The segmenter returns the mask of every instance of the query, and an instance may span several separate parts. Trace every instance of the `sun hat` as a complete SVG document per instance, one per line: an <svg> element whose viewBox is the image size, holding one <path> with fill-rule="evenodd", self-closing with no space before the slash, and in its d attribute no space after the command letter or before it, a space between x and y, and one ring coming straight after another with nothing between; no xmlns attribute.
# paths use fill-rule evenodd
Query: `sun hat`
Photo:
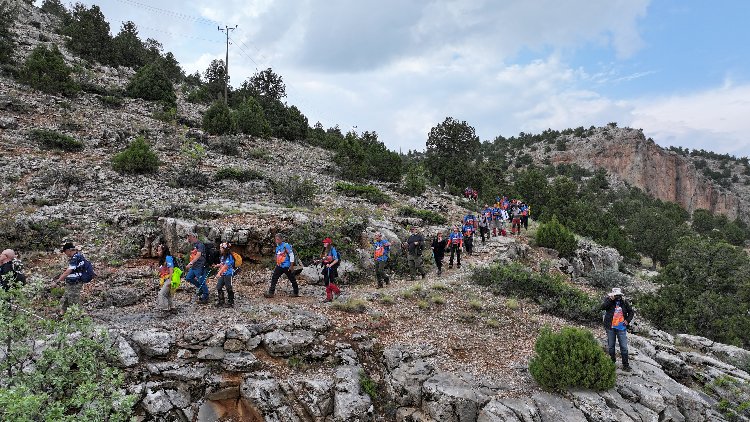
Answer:
<svg viewBox="0 0 750 422"><path fill-rule="evenodd" d="M622 295L622 292L620 288L615 287L615 288L612 289L611 295L615 296Z"/></svg>

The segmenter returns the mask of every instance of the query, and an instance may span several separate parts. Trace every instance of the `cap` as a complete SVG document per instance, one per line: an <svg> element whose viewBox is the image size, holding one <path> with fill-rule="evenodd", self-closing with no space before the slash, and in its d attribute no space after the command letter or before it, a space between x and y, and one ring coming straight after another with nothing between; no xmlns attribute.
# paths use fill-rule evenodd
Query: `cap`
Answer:
<svg viewBox="0 0 750 422"><path fill-rule="evenodd" d="M73 243L69 242L68 242L64 244L62 248L62 252L73 249L77 249L76 248Z"/></svg>
<svg viewBox="0 0 750 422"><path fill-rule="evenodd" d="M333 243L331 238L330 237L326 237L323 241L324 246L326 244L331 244Z"/></svg>

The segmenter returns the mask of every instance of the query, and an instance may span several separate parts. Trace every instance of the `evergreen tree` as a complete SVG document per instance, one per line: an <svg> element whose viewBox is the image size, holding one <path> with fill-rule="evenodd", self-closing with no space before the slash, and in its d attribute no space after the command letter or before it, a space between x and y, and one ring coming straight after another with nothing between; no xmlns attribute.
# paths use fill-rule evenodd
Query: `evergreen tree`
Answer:
<svg viewBox="0 0 750 422"><path fill-rule="evenodd" d="M242 133L257 136L267 136L270 132L270 127L264 115L263 109L254 98L250 97L238 106L233 116L237 130Z"/></svg>
<svg viewBox="0 0 750 422"><path fill-rule="evenodd" d="M72 17L69 23L64 28L63 33L70 37L67 46L74 52L84 58L97 61L103 64L108 64L112 62L112 38L110 34L110 27L99 7L93 4L90 9L78 2L73 8Z"/></svg>
<svg viewBox="0 0 750 422"><path fill-rule="evenodd" d="M465 169L471 166L480 148L480 142L475 133L475 129L464 121L458 121L451 117L447 117L444 121L431 129L427 141L427 154L426 165L431 174L435 177L441 187L451 187L455 190L462 189L462 185L466 182L463 176Z"/></svg>
<svg viewBox="0 0 750 422"><path fill-rule="evenodd" d="M15 46L15 36L12 31L12 27L16 17L15 11L7 0L0 1L0 64L11 62L13 53Z"/></svg>
<svg viewBox="0 0 750 422"><path fill-rule="evenodd" d="M19 76L20 81L32 87L48 93L59 93L65 95L72 95L79 89L70 76L72 69L65 62L62 54L54 44L50 50L45 45L38 45L27 59L20 71Z"/></svg>
<svg viewBox="0 0 750 422"><path fill-rule="evenodd" d="M153 101L162 101L173 106L176 102L176 95L174 91L174 86L158 63L151 63L139 69L130 81L126 89L127 93L130 97L143 99Z"/></svg>
<svg viewBox="0 0 750 422"><path fill-rule="evenodd" d="M119 65L139 69L144 63L146 52L143 44L138 35L138 30L136 25L131 20L123 23L119 33L112 39L113 53L113 63Z"/></svg>

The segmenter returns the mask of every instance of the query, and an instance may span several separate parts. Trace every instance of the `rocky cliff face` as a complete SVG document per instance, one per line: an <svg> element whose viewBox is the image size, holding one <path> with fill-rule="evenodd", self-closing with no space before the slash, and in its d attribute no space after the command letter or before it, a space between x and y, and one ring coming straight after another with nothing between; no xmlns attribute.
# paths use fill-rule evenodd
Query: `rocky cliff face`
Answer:
<svg viewBox="0 0 750 422"><path fill-rule="evenodd" d="M657 145L651 140L646 140L642 132L637 130L608 127L597 129L595 135L584 138L570 138L567 150L552 154L551 161L556 164L563 163L575 163L587 169L603 168L609 173L659 199L677 203L691 213L695 210L702 209L725 215L731 219L746 218L747 200L737 193L729 189L722 188L702 175L696 168L691 159L666 150Z"/></svg>

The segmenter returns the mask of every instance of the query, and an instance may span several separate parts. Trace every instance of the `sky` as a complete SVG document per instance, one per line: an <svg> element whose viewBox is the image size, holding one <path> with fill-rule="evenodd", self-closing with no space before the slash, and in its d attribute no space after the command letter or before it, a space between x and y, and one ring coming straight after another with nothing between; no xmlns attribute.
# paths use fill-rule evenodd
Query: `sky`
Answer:
<svg viewBox="0 0 750 422"><path fill-rule="evenodd" d="M300 108L312 124L319 121L327 128L338 124L343 131L375 131L388 147L395 150L424 150L429 129L450 117L472 124L481 140L580 126L599 126L616 121L620 127L640 128L661 146L679 146L744 156L750 156L750 28L745 21L750 14L750 2L743 0L607 0L228 0L102 0L82 3L100 5L115 36L124 20L137 23L141 37L158 39L167 51L172 51L188 73L203 72L212 60L225 58L225 36L216 26L238 27L230 32L229 73L235 87L258 71L271 67L287 85L287 102Z"/></svg>

